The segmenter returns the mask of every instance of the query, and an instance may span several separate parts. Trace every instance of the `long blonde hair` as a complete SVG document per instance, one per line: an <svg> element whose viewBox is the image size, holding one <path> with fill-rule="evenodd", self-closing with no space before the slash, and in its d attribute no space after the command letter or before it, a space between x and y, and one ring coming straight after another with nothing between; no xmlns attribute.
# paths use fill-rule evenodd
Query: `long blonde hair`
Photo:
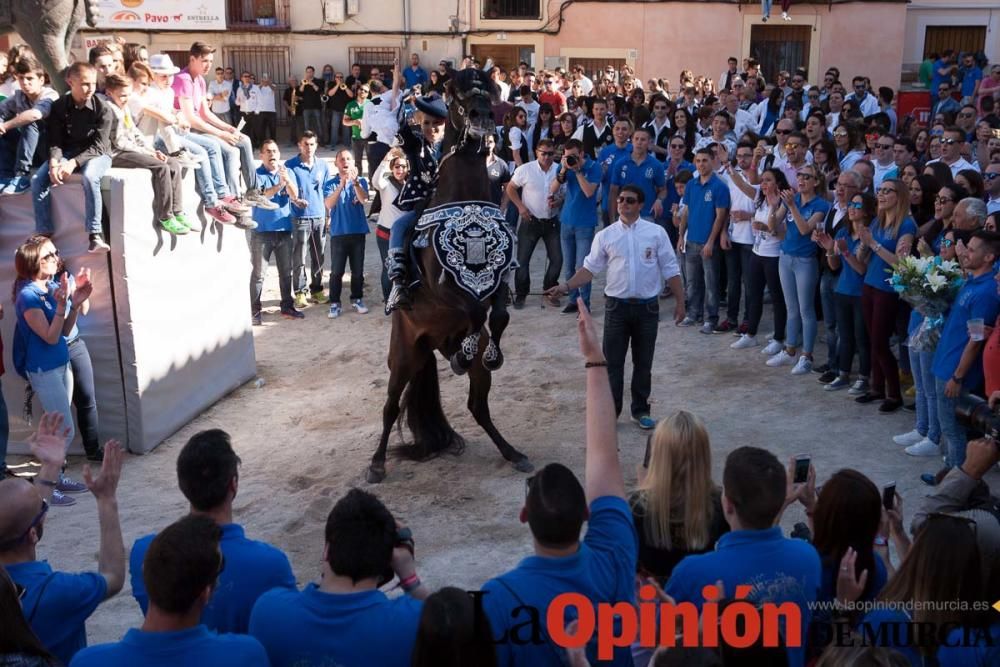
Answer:
<svg viewBox="0 0 1000 667"><path fill-rule="evenodd" d="M702 421L691 413L681 410L659 423L652 437L648 472L640 485L636 502L641 504L644 516L643 527L644 533L650 544L660 548L672 548L676 546L690 550L705 549L711 540L710 529L715 510L713 499L714 484L711 477L711 450L709 436ZM683 537L683 545L672 545L671 525L680 523L679 536Z"/></svg>

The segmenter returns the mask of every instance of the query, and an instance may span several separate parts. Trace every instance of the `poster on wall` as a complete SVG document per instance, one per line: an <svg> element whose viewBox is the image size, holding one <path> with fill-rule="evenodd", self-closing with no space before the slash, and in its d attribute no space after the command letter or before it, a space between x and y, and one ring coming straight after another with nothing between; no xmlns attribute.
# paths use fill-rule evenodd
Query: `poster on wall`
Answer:
<svg viewBox="0 0 1000 667"><path fill-rule="evenodd" d="M217 31L226 29L226 13L224 0L196 0L181 2L174 0L98 0L101 15L97 22L98 29L136 30L202 30Z"/></svg>

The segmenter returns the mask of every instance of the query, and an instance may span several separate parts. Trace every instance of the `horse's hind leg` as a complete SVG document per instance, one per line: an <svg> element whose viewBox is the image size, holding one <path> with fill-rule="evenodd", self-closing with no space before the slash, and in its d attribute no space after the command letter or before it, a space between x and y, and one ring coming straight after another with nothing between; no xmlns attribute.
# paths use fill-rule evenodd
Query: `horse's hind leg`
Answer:
<svg viewBox="0 0 1000 667"><path fill-rule="evenodd" d="M408 343L400 343L394 330L390 343L389 361L390 373L387 390L387 398L383 408L383 427L378 447L373 457L367 473L367 481L372 484L381 482L386 476L385 465L387 445L391 432L400 414L400 402L403 391L414 375L415 371L411 360L416 355L412 346ZM397 356L393 358L394 350Z"/></svg>
<svg viewBox="0 0 1000 667"><path fill-rule="evenodd" d="M534 469L527 456L518 451L503 438L492 421L489 406L489 396L492 380L490 372L483 366L479 364L475 364L469 369L470 387L468 402L468 408L477 422L486 432L497 447L504 458L512 464L514 468L521 472L530 472Z"/></svg>
<svg viewBox="0 0 1000 667"><path fill-rule="evenodd" d="M507 293L509 288L504 284L497 291L492 300L492 307L489 314L488 325L490 338L482 358L482 362L487 371L497 371L504 363L504 356L500 347L501 338L510 321L510 316L506 306Z"/></svg>

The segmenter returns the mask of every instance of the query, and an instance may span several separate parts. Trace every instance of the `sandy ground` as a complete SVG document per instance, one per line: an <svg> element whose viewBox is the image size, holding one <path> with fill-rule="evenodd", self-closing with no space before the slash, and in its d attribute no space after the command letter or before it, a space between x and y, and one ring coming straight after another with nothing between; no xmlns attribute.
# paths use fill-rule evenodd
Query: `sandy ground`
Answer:
<svg viewBox="0 0 1000 667"><path fill-rule="evenodd" d="M254 329L259 375L266 382L260 389L252 382L225 397L147 456L129 456L118 493L126 545L183 515L187 507L176 485L174 460L186 440L201 429L222 428L230 432L243 463L234 515L251 537L273 543L288 553L300 585L318 578L326 516L336 499L353 486L372 489L414 531L420 575L432 588L454 585L473 588L515 564L531 550L528 528L518 522L526 477L508 465L465 409L468 379L454 376L442 360L439 364L445 413L469 444L462 456L447 455L424 464L390 459L387 481L369 488L363 474L378 441L387 376L385 351L391 324L381 313L377 249L372 235L367 246L365 292L371 313L361 316L349 310L338 320L327 320L325 306L311 306L302 321L284 321L278 314L277 281L272 268L266 286L264 326ZM802 452L811 455L821 481L841 467L857 467L880 485L895 479L908 518L925 491L918 474L937 468L938 460L907 457L889 438L913 428L914 414L905 412L880 417L873 406L858 406L843 392L825 393L814 375L792 377L788 368L768 369L758 349L730 351L731 335L708 336L672 325L673 300L664 301L653 375L654 418L683 407L703 417L711 434L715 477L719 481L726 453L744 444L769 448L783 459ZM538 467L556 460L583 474L584 372L577 346L575 318L539 305L544 249L540 246L532 263L533 291L524 310L515 311L502 345L508 362L494 377L491 408L499 430ZM69 571L94 568L99 540L94 499L84 494L76 507L51 511L38 556ZM142 619L128 585L120 595L101 606L88 623L90 642L114 641ZM623 417L617 432L627 484L633 486L647 435ZM783 523L787 529L805 517L799 507L787 511ZM599 326L604 312L599 278L593 300ZM817 346L817 360L822 363L826 350ZM771 331L767 312L761 332ZM79 462L69 472L79 475Z"/></svg>

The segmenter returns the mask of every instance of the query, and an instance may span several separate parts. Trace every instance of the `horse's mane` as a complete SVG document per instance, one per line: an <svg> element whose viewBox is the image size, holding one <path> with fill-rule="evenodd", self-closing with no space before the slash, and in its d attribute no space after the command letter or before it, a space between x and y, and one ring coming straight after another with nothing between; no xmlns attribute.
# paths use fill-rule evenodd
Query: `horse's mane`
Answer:
<svg viewBox="0 0 1000 667"><path fill-rule="evenodd" d="M448 96L453 100L456 98L465 99L471 94L480 93L488 95L494 104L499 98L499 89L486 72L476 68L467 68L462 70L456 70L447 85Z"/></svg>

